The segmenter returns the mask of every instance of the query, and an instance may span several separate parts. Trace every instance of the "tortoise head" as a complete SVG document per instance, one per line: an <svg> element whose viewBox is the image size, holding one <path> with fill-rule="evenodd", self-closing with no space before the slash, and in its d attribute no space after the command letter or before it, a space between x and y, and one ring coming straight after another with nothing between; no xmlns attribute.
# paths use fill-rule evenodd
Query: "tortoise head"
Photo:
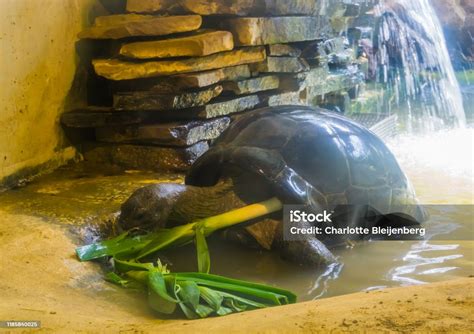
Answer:
<svg viewBox="0 0 474 334"><path fill-rule="evenodd" d="M125 230L135 228L142 228L151 230L165 227L169 215L180 194L184 191L184 186L179 184L163 183L146 186L135 191L121 206L121 213L119 219L119 226Z"/></svg>

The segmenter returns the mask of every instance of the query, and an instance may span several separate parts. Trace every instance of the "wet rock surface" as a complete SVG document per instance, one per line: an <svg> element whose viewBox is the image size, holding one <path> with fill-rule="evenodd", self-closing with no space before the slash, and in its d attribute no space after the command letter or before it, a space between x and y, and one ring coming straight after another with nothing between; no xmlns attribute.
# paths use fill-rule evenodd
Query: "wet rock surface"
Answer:
<svg viewBox="0 0 474 334"><path fill-rule="evenodd" d="M474 69L474 45L473 41L474 29L474 2L471 0L433 0L432 3L443 27L447 42L451 59L456 70Z"/></svg>
<svg viewBox="0 0 474 334"><path fill-rule="evenodd" d="M96 129L96 137L98 141L114 143L150 144L172 146L190 146L196 144L197 142L215 139L227 128L230 123L230 119L226 117L203 121L192 121L184 123L151 124L147 125L135 125L119 127L105 127Z"/></svg>
<svg viewBox="0 0 474 334"><path fill-rule="evenodd" d="M232 81L245 79L251 76L249 65L239 65L237 66L226 67L213 70L199 72L175 75L164 78L163 77L144 79L120 81L114 82L114 86L117 91L135 91L139 90L143 91L148 90L163 93L174 93L184 91L190 91L209 86L225 81Z"/></svg>
<svg viewBox="0 0 474 334"><path fill-rule="evenodd" d="M282 56L299 57L301 54L301 49L295 47L288 44L273 44L268 46L267 51L268 56Z"/></svg>
<svg viewBox="0 0 474 334"><path fill-rule="evenodd" d="M127 14L118 15L99 17L95 20L95 24L90 28L81 32L78 36L79 38L96 39L119 39L127 37L142 36L159 36L196 30L201 26L202 20L199 15L159 17L145 15Z"/></svg>
<svg viewBox="0 0 474 334"><path fill-rule="evenodd" d="M252 70L256 72L269 73L294 73L306 71L310 69L309 64L303 59L295 57L267 57L266 60L260 63L254 64L251 66Z"/></svg>
<svg viewBox="0 0 474 334"><path fill-rule="evenodd" d="M200 142L188 147L178 148L155 146L142 145L112 144L104 144L96 143L85 145L84 150L84 157L86 161L105 164L111 166L116 166L128 169L137 169L151 171L168 171L181 172L187 170L197 158L205 152L209 147L207 142Z"/></svg>
<svg viewBox="0 0 474 334"><path fill-rule="evenodd" d="M223 99L220 101L213 102L205 105L205 106L195 108L187 110L183 110L172 115L169 117L175 117L179 119L209 119L217 117L224 116L252 109L260 105L261 101L257 95L249 95L247 96L227 99Z"/></svg>
<svg viewBox="0 0 474 334"><path fill-rule="evenodd" d="M232 34L226 31L206 31L192 36L179 38L168 39L156 41L128 43L123 45L120 50L120 55L132 58L142 59L161 58L179 57L186 56L205 56L219 52L232 50L234 46Z"/></svg>
<svg viewBox="0 0 474 334"><path fill-rule="evenodd" d="M295 91L297 92L289 92L281 93L273 95L264 95L263 98L265 102L266 105L270 107L276 106L289 105L308 105L305 99L301 96L300 92Z"/></svg>
<svg viewBox="0 0 474 334"><path fill-rule="evenodd" d="M113 105L115 110L134 110L139 111L158 110L170 110L190 108L204 105L219 95L220 95L223 89L221 85L218 85L205 89L199 91L176 94L159 94L159 91L143 91L119 93L114 95L114 103Z"/></svg>
<svg viewBox="0 0 474 334"><path fill-rule="evenodd" d="M296 0L292 1L278 0L237 0L233 1L221 0L178 0L174 1L168 0L132 0L127 2L127 10L131 12L147 13L164 11L169 10L179 12L183 12L194 13L202 15L236 15L241 16L264 15L295 15L299 14L306 15L314 14L318 9L319 4L317 1L305 0Z"/></svg>
<svg viewBox="0 0 474 334"><path fill-rule="evenodd" d="M261 47L252 47L237 50L224 52L198 58L190 58L182 60L168 60L139 63L114 59L100 59L92 61L94 68L97 74L111 80L123 80L163 76L181 73L197 72L201 71L257 62L261 61L265 59L265 50Z"/></svg>
<svg viewBox="0 0 474 334"><path fill-rule="evenodd" d="M236 45L243 45L247 46L256 45L274 44L303 41L315 39L322 31L319 17L303 16L292 16L290 17L263 17L241 18L233 18L225 20L221 23L221 27L232 32L234 36Z"/></svg>
<svg viewBox="0 0 474 334"><path fill-rule="evenodd" d="M110 108L84 108L61 114L61 123L67 127L76 128L92 128L117 125L138 124L146 120L146 115L143 113L117 112Z"/></svg>
<svg viewBox="0 0 474 334"><path fill-rule="evenodd" d="M265 76L261 76L245 80L237 81L228 81L223 83L223 87L224 91L230 91L237 95L249 94L261 91L271 90L279 88L279 77L275 75L269 75Z"/></svg>

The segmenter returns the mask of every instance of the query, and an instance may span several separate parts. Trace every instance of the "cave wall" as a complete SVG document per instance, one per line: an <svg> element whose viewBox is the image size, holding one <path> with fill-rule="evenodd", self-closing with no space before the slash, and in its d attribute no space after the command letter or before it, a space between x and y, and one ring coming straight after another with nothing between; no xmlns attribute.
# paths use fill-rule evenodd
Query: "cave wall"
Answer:
<svg viewBox="0 0 474 334"><path fill-rule="evenodd" d="M0 188L4 185L35 173L40 170L54 167L75 156L75 150L66 144L59 123L59 115L64 111L71 85L75 74L78 58L75 48L76 35L86 24L96 0L1 0L0 5L0 24L2 33L0 39L0 110Z"/></svg>

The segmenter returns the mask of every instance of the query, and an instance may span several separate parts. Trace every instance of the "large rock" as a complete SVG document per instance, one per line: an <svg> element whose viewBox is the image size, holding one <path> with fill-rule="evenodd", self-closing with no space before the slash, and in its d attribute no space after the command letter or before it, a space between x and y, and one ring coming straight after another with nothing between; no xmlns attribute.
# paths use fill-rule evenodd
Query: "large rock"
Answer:
<svg viewBox="0 0 474 334"><path fill-rule="evenodd" d="M126 9L128 12L137 13L144 13L165 12L172 12L175 7L179 7L179 1L175 0L127 0Z"/></svg>
<svg viewBox="0 0 474 334"><path fill-rule="evenodd" d="M306 15L310 15L315 13L317 9L318 1L312 0L236 0L232 1L224 0L181 0L182 7L189 12L196 13L203 15L211 15L220 14L245 16L250 15L296 15L301 14Z"/></svg>
<svg viewBox="0 0 474 334"><path fill-rule="evenodd" d="M260 17L238 18L230 18L222 21L220 25L224 30L228 30L232 32L234 36L234 43L237 45L257 45L274 44L303 41L312 40L318 37L321 31L320 22L320 17L300 16L290 16L288 17Z"/></svg>
<svg viewBox="0 0 474 334"><path fill-rule="evenodd" d="M115 15L100 17L96 19L94 25L78 34L78 38L101 39L118 39L127 37L142 36L159 36L191 31L199 29L202 23L202 18L198 15L174 16L162 16L162 17L146 15L125 14L123 15Z"/></svg>
<svg viewBox="0 0 474 334"><path fill-rule="evenodd" d="M460 2L461 6L465 11L467 13L474 13L474 1L470 0L461 0Z"/></svg>
<svg viewBox="0 0 474 334"><path fill-rule="evenodd" d="M179 172L187 170L197 158L207 151L209 147L207 142L203 141L195 144L189 147L182 148L162 147L146 145L108 144L101 144L97 143L84 145L84 150L83 154L86 161L91 161L95 163L112 165L124 168L133 169L157 171L175 171Z"/></svg>
<svg viewBox="0 0 474 334"><path fill-rule="evenodd" d="M240 95L249 94L261 91L272 90L279 88L279 77L275 75L268 75L266 76L261 76L245 80L237 81L232 81L224 82L223 85L224 91L230 91L236 95Z"/></svg>
<svg viewBox="0 0 474 334"><path fill-rule="evenodd" d="M453 28L457 30L461 30L463 28L466 17L466 12L459 0L430 0L433 6L442 25L446 27Z"/></svg>
<svg viewBox="0 0 474 334"><path fill-rule="evenodd" d="M251 65L251 69L256 72L271 73L296 73L306 71L308 71L310 68L307 62L303 59L298 58L294 57L266 57L265 61Z"/></svg>
<svg viewBox="0 0 474 334"><path fill-rule="evenodd" d="M127 11L143 13L171 11L182 11L206 15L237 15L241 16L254 15L311 15L316 13L318 9L319 1L313 0L232 0L233 1L225 0L127 0Z"/></svg>
<svg viewBox="0 0 474 334"><path fill-rule="evenodd" d="M272 95L266 95L262 96L262 99L267 106L271 106L271 107L275 106L288 105L306 105L306 101L305 100L302 96L301 92L283 92L285 93L281 93Z"/></svg>
<svg viewBox="0 0 474 334"><path fill-rule="evenodd" d="M222 86L217 85L200 91L177 94L160 94L155 91L142 91L118 93L114 95L114 109L119 110L134 110L138 111L161 110L170 110L190 108L204 105L214 98L218 96L223 90Z"/></svg>
<svg viewBox="0 0 474 334"><path fill-rule="evenodd" d="M180 60L152 61L148 62L130 62L114 59L101 59L93 60L94 69L97 74L111 80L122 80L153 77L158 76L165 76L174 74L196 72L219 68L251 63L263 61L266 56L264 47L253 47L251 48L244 48L237 50L224 52L197 58L191 58Z"/></svg>
<svg viewBox="0 0 474 334"><path fill-rule="evenodd" d="M154 78L120 81L114 82L115 91L131 91L136 90L149 91L156 91L162 93L174 93L191 89L206 87L223 81L232 80L240 80L248 78L251 76L249 65L240 65L236 66L228 67L213 70L184 74L180 74L162 78Z"/></svg>
<svg viewBox="0 0 474 334"><path fill-rule="evenodd" d="M139 59L162 58L189 56L204 56L224 51L228 51L233 49L233 37L230 32L222 31L205 31L191 36L155 41L138 42L125 44L120 48L120 54L124 56Z"/></svg>
<svg viewBox="0 0 474 334"><path fill-rule="evenodd" d="M96 137L98 141L114 143L129 143L134 144L138 143L153 144L171 146L189 146L201 141L215 139L227 128L230 123L230 118L224 117L211 120L203 121L193 121L184 123L151 124L141 125L137 125L122 127L114 127L100 128L96 129Z"/></svg>
<svg viewBox="0 0 474 334"><path fill-rule="evenodd" d="M189 110L176 111L173 113L169 113L169 118L182 119L209 119L228 115L256 108L262 102L257 95L249 95L247 96L224 100L207 104L207 105Z"/></svg>
<svg viewBox="0 0 474 334"><path fill-rule="evenodd" d="M144 122L148 116L142 113L118 112L114 111L110 108L99 108L89 107L91 108L79 109L61 114L61 123L67 127L76 128L92 128L108 126L121 125L138 124Z"/></svg>
<svg viewBox="0 0 474 334"><path fill-rule="evenodd" d="M272 44L267 47L267 52L268 56L283 56L298 57L301 55L301 51L299 48L292 46L288 44Z"/></svg>
<svg viewBox="0 0 474 334"><path fill-rule="evenodd" d="M290 91L301 91L307 87L314 86L320 86L324 84L329 74L327 67L316 67L307 72L299 73L292 75L282 76L280 79L280 89Z"/></svg>

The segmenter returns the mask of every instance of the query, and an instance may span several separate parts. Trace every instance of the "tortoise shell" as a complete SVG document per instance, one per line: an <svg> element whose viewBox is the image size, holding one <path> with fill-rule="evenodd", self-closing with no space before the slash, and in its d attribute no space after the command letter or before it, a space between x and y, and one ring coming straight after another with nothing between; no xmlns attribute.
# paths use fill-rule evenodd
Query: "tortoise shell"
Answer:
<svg viewBox="0 0 474 334"><path fill-rule="evenodd" d="M421 220L419 207L415 214L412 207L417 205L415 193L410 183L391 152L381 139L367 129L345 117L322 109L298 106L280 106L282 107L264 108L242 116L232 123L207 152L194 163L186 178L186 184L198 186L213 186L219 179L225 166L229 164L237 166L246 171L258 174L271 184L280 198L287 204L305 204L317 210L324 208L332 208L338 205L368 205L382 213L390 213L396 207L415 218Z"/></svg>

